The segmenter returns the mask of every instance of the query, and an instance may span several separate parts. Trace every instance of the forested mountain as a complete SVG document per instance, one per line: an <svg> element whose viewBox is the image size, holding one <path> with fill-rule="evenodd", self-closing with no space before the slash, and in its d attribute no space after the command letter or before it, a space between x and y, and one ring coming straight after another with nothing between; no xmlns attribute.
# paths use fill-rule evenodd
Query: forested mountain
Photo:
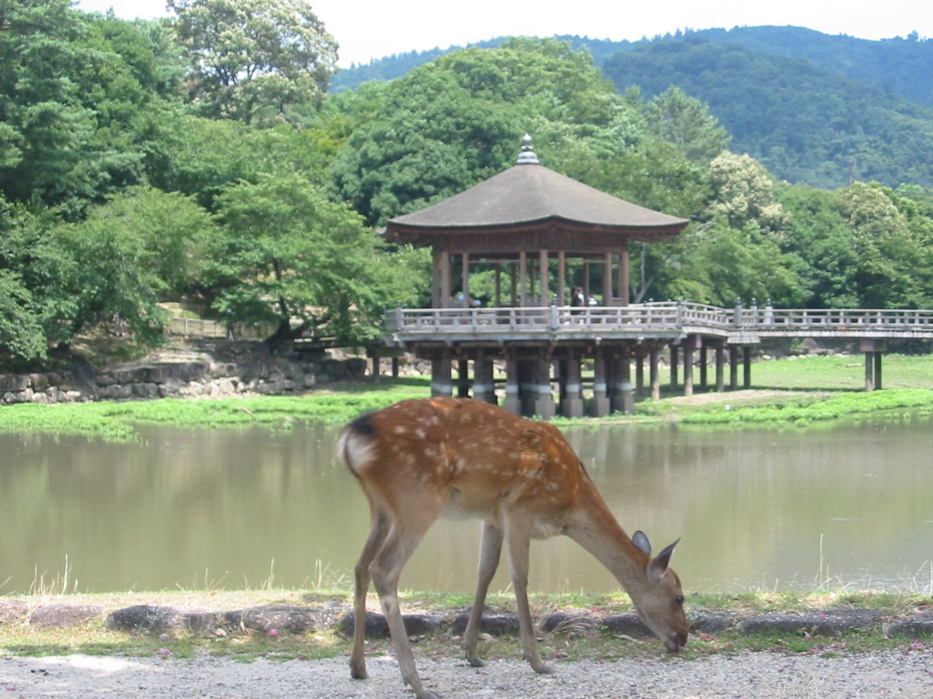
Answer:
<svg viewBox="0 0 933 699"><path fill-rule="evenodd" d="M676 41L651 42L607 58L602 70L622 92L636 85L649 99L674 85L708 104L711 111L733 137L732 149L751 154L782 180L818 187L837 188L855 180L876 181L892 186L907 182L931 186L933 182L933 109L816 67L811 61L756 52L738 43L716 43L692 36Z"/></svg>
<svg viewBox="0 0 933 699"><path fill-rule="evenodd" d="M734 138L732 148L756 157L780 178L799 184L836 189L854 180L874 180L893 187L903 183L933 184L933 69L933 41L919 41L916 36L875 41L828 35L798 27L746 27L695 31L634 42L616 42L570 36L560 37L578 48L586 48L603 71L622 91L637 85L648 99L674 85L708 104L711 112ZM392 79L445 52L438 49L423 54L413 53L390 57L338 73L333 86L351 86L361 79ZM497 46L503 39L492 39L480 46Z"/></svg>

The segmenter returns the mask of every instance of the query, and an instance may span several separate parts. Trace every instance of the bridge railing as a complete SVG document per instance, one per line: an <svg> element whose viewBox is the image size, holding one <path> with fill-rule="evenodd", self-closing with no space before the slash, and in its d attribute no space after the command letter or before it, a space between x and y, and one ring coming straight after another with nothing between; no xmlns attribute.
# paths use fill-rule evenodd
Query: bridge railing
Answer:
<svg viewBox="0 0 933 699"><path fill-rule="evenodd" d="M653 302L626 306L601 306L499 307L408 309L400 307L386 312L386 328L389 332L422 335L441 335L453 333L500 334L504 332L545 333L652 331L659 332L710 331L720 335L748 331L795 334L830 332L846 333L879 332L916 332L933 335L933 310L845 309L776 309L771 306L727 309L710 305L685 302Z"/></svg>

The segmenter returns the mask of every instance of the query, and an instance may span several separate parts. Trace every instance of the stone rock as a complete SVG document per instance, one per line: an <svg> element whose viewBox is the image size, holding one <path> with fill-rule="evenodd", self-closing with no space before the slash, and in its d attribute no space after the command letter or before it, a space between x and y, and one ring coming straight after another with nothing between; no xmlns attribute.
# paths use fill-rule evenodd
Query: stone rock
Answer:
<svg viewBox="0 0 933 699"><path fill-rule="evenodd" d="M17 375L8 374L4 375L0 375L0 391L7 392L21 392L26 390L29 385L29 378L25 375Z"/></svg>
<svg viewBox="0 0 933 699"><path fill-rule="evenodd" d="M933 612L930 612L917 615L911 618L883 625L883 631L886 637L933 637Z"/></svg>
<svg viewBox="0 0 933 699"><path fill-rule="evenodd" d="M565 611L556 611L549 614L545 617L542 623L542 627L545 631L549 632L573 633L591 631L597 628L598 624L597 620L591 615L581 610L567 610Z"/></svg>
<svg viewBox="0 0 933 699"><path fill-rule="evenodd" d="M421 636L438 631L443 623L443 617L434 615L403 614L403 622L408 636ZM367 611L365 619L365 626L364 633L367 638L386 638L390 636L387 620L383 614ZM354 630L355 614L351 611L342 616L338 624L340 632L346 636L352 636Z"/></svg>
<svg viewBox="0 0 933 699"><path fill-rule="evenodd" d="M286 605L269 605L242 610L240 624L247 629L265 632L274 631L288 631L296 634L300 634L315 630L321 621L321 611L316 609Z"/></svg>
<svg viewBox="0 0 933 699"><path fill-rule="evenodd" d="M26 602L18 600L11 600L13 601L0 602L0 626L25 620L28 616L29 608Z"/></svg>
<svg viewBox="0 0 933 699"><path fill-rule="evenodd" d="M728 612L703 612L694 619L691 624L691 630L698 633L713 634L720 633L732 627L736 622L737 617L734 613Z"/></svg>
<svg viewBox="0 0 933 699"><path fill-rule="evenodd" d="M802 614L774 613L755 616L740 623L740 630L743 634L776 632L787 633L799 633L803 632L822 635L838 635L854 629L867 629L882 615L879 610L830 610L822 612L814 612Z"/></svg>
<svg viewBox="0 0 933 699"><path fill-rule="evenodd" d="M34 610L30 616L30 624L42 628L69 628L77 626L90 620L101 616L104 611L102 607L91 605L68 605L60 604L40 607Z"/></svg>
<svg viewBox="0 0 933 699"><path fill-rule="evenodd" d="M186 623L184 615L172 608L147 605L136 605L114 611L108 616L107 623L109 628L121 631L159 633L169 631L176 631L184 627Z"/></svg>
<svg viewBox="0 0 933 699"><path fill-rule="evenodd" d="M502 614L484 613L481 621L480 628L481 632L494 636L519 633L519 622L517 614ZM458 615L454 620L453 625L453 632L457 635L461 635L465 632L469 617L468 613Z"/></svg>
<svg viewBox="0 0 933 699"><path fill-rule="evenodd" d="M637 638L644 638L653 636L653 634L640 618L637 613L631 612L618 615L607 616L602 619L602 627L611 633Z"/></svg>

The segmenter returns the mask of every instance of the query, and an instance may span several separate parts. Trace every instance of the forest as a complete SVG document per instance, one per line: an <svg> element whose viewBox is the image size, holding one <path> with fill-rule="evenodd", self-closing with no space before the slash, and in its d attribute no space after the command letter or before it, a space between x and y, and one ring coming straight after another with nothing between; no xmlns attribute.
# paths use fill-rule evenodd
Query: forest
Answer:
<svg viewBox="0 0 933 699"><path fill-rule="evenodd" d="M607 80L591 53L559 39L510 38L492 47L447 52L393 80L364 82L352 89L331 90L340 45L304 0L172 0L169 20L131 22L72 9L68 0L11 0L0 5L0 364L18 371L69 360L75 340L119 319L121 331L143 347L158 345L171 303L224 322L273 326L267 341L274 349L301 335L334 337L357 346L376 340L385 307L429 305L430 252L386 244L379 231L388 219L446 198L513 165L523 134L531 133L543 165L614 195L692 221L677 240L633 250L632 299L679 299L731 306L736 298L770 300L777 307L929 308L933 299L933 194L920 163L899 182L854 178L831 188L791 182L744 146L704 100L678 86L649 90ZM893 148L889 134L877 133L877 143ZM831 148L819 137L805 147ZM872 110L873 92L858 108Z"/></svg>

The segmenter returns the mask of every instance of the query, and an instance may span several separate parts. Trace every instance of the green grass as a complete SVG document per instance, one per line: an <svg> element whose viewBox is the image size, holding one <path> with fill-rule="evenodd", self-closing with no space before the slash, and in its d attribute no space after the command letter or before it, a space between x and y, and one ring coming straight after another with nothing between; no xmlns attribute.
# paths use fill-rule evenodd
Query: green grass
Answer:
<svg viewBox="0 0 933 699"><path fill-rule="evenodd" d="M752 391L712 393L699 390L692 399L667 393L660 401L639 400L635 415L615 415L602 421L648 422L678 421L686 425L734 428L746 425L776 424L802 426L859 414L895 410L928 412L933 410L933 355L885 355L882 391L864 392L864 365L860 356L843 355L803 357L755 362L752 366ZM367 381L339 383L298 396L266 396L184 400L168 399L112 403L108 402L51 405L21 404L0 407L0 433L34 432L81 435L115 441L135 439L137 424L157 424L193 428L242 427L260 425L273 429L288 429L296 422L321 422L334 425L344 423L365 412L378 409L402 399L430 396L430 377L371 382ZM557 418L554 422L560 425L594 423L595 419L569 420Z"/></svg>

